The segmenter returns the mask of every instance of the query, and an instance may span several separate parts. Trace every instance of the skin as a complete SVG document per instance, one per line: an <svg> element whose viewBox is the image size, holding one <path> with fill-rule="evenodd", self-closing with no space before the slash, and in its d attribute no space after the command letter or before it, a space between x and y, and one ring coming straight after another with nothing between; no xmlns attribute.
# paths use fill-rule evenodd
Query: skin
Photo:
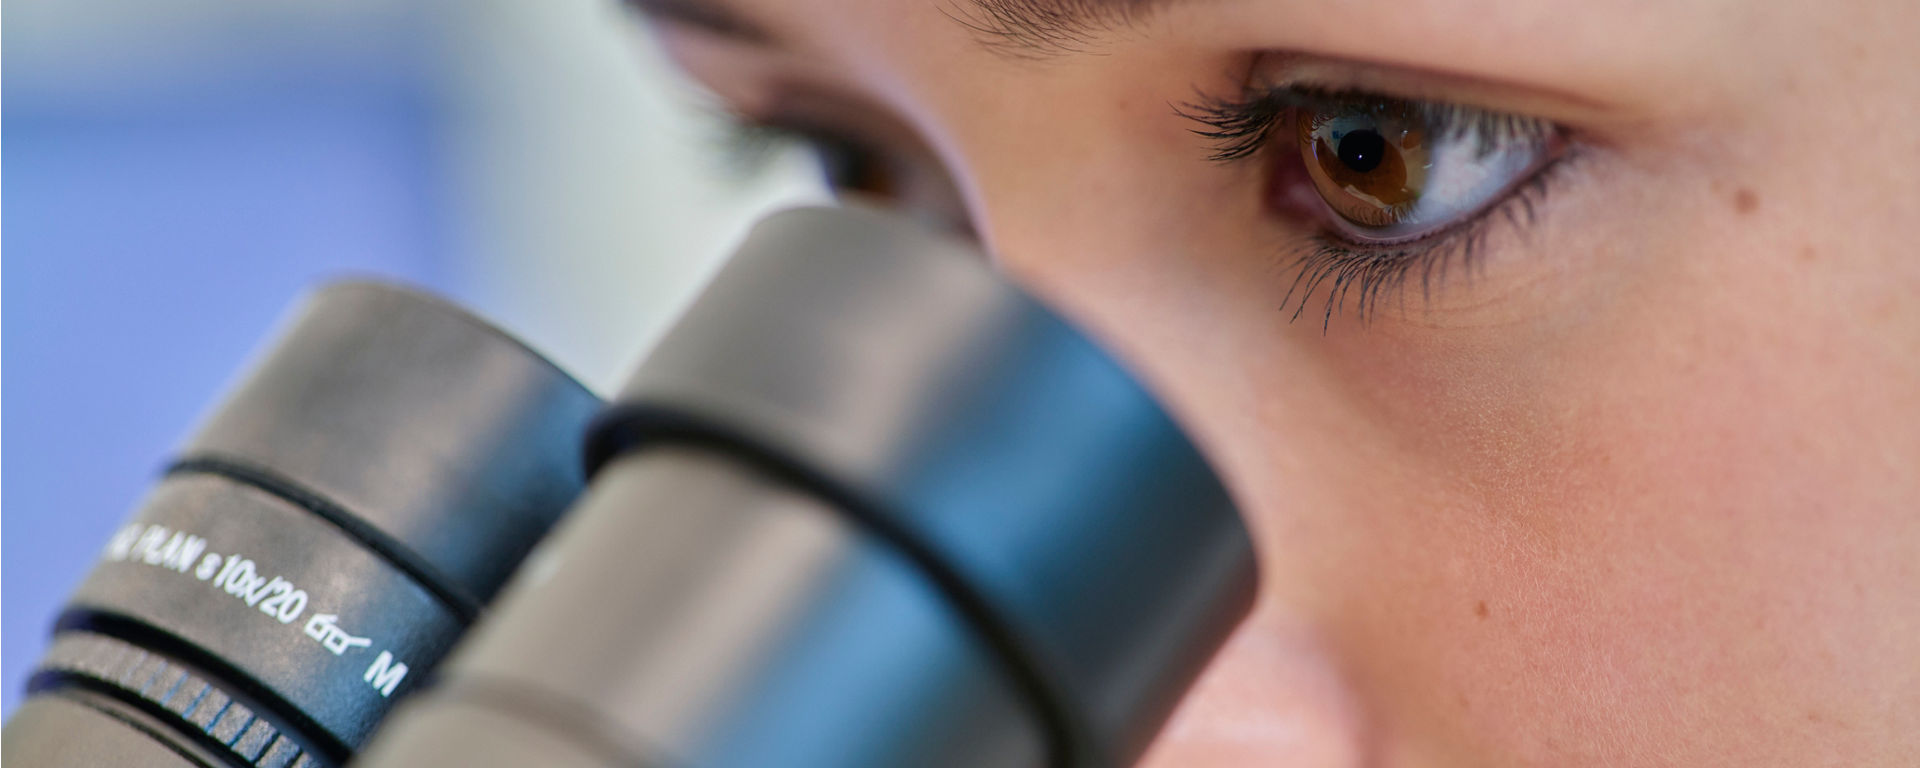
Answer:
<svg viewBox="0 0 1920 768"><path fill-rule="evenodd" d="M955 22L972 8L960 0L727 0L726 7L766 33L747 41L661 14L656 30L679 65L751 120L805 119L868 140L925 180L901 196L910 207L954 199L1000 267L1114 348L1173 408L1228 478L1253 527L1263 566L1262 600L1148 755L1147 765L1432 766L1920 766L1920 300L1920 266L1909 229L1920 217L1913 181L1920 158L1920 6L1898 0L1822 3L1685 0L1558 4L1521 0L1353 0L1292 3L1194 0L1089 34L1079 53L1014 51ZM1322 294L1293 322L1291 249L1317 226L1267 204L1268 163L1218 164L1170 106L1204 92L1224 94L1276 58L1261 51L1307 54L1293 63L1370 90L1539 116L1562 125L1575 158L1552 178L1533 225L1492 224L1473 268L1450 269L1428 292L1391 293L1364 322L1349 308L1321 326Z"/></svg>

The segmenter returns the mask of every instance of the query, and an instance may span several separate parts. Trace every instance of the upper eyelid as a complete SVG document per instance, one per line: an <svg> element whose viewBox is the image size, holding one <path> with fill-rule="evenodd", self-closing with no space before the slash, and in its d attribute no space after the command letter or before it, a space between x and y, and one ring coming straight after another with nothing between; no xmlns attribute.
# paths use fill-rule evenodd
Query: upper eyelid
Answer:
<svg viewBox="0 0 1920 768"><path fill-rule="evenodd" d="M1451 104L1543 119L1564 127L1579 127L1582 133L1616 126L1623 130L1638 122L1619 107L1586 95L1438 69L1339 58L1293 51L1254 51L1240 82L1242 89L1301 87L1330 91L1371 93L1411 101Z"/></svg>
<svg viewBox="0 0 1920 768"><path fill-rule="evenodd" d="M1538 131L1544 134L1563 130L1557 123L1532 116L1446 101L1405 97L1344 88L1331 88L1311 83L1298 83L1282 86L1259 86L1248 82L1234 98L1200 93L1195 100L1174 106L1176 114L1205 126L1192 132L1216 144L1210 159L1219 162L1233 162L1257 154L1271 142L1273 131L1282 129L1285 116L1294 109L1323 110L1352 107L1356 103L1376 101L1382 104L1405 105L1454 130L1466 130L1468 117L1482 121L1473 126L1491 125L1507 132Z"/></svg>

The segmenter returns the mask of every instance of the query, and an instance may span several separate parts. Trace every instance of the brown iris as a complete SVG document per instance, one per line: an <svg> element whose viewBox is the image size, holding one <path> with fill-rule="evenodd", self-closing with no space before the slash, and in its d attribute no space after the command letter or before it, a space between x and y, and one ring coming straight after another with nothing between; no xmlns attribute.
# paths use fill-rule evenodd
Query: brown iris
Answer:
<svg viewBox="0 0 1920 768"><path fill-rule="evenodd" d="M1402 223L1418 201L1426 182L1430 159L1423 124L1409 109L1385 109L1322 111L1303 109L1296 114L1297 140L1303 160L1319 194L1336 213L1360 227L1387 227Z"/></svg>

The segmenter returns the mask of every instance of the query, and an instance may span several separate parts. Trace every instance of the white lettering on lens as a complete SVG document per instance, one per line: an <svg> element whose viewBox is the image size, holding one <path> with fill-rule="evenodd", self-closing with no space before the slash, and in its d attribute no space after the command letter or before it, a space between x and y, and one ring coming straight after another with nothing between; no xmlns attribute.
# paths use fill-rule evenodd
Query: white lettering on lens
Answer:
<svg viewBox="0 0 1920 768"><path fill-rule="evenodd" d="M166 527L152 524L134 545L129 553L129 559L137 558L151 565L158 564L160 559L158 551L165 541L169 531Z"/></svg>
<svg viewBox="0 0 1920 768"><path fill-rule="evenodd" d="M120 529L110 541L107 550L107 557L113 561L123 561L127 559L134 544L145 526L141 524L136 523L127 525Z"/></svg>
<svg viewBox="0 0 1920 768"><path fill-rule="evenodd" d="M206 542L203 538L186 534L182 532L176 532L172 540L170 540L159 564L180 573L185 573L206 548Z"/></svg>
<svg viewBox="0 0 1920 768"><path fill-rule="evenodd" d="M314 616L305 626L304 630L306 635L316 640L325 648L336 656L341 655L350 648L359 648L371 646L370 638L353 636L334 623L338 617L333 614L322 613Z"/></svg>
<svg viewBox="0 0 1920 768"><path fill-rule="evenodd" d="M291 583L277 577L269 586L269 595L258 605L261 611L284 624L292 622L304 609L308 600L307 592L295 589Z"/></svg>
<svg viewBox="0 0 1920 768"><path fill-rule="evenodd" d="M381 692L382 697L389 697L408 670L407 664L397 662L389 651L383 650L378 657L365 672L363 679Z"/></svg>
<svg viewBox="0 0 1920 768"><path fill-rule="evenodd" d="M192 577L284 625L291 625L303 616L312 601L310 595L284 576L267 576L262 565L238 553L222 554L208 551L209 541L202 536L156 524L130 523L116 531L103 554L103 561L146 565ZM339 615L319 611L303 625L304 634L334 656L374 647L375 638L357 636L338 625ZM405 678L410 667L385 649L363 672L363 680L383 697L390 697Z"/></svg>

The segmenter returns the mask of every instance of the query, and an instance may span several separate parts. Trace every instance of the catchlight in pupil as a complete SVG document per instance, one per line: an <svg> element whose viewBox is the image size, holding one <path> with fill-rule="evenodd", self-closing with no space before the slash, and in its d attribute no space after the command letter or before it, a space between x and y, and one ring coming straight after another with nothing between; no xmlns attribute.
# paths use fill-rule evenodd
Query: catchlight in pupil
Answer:
<svg viewBox="0 0 1920 768"><path fill-rule="evenodd" d="M1349 169L1361 173L1372 171L1380 165L1383 153L1387 148L1384 140L1377 132L1370 130L1350 132L1338 138L1337 156Z"/></svg>

